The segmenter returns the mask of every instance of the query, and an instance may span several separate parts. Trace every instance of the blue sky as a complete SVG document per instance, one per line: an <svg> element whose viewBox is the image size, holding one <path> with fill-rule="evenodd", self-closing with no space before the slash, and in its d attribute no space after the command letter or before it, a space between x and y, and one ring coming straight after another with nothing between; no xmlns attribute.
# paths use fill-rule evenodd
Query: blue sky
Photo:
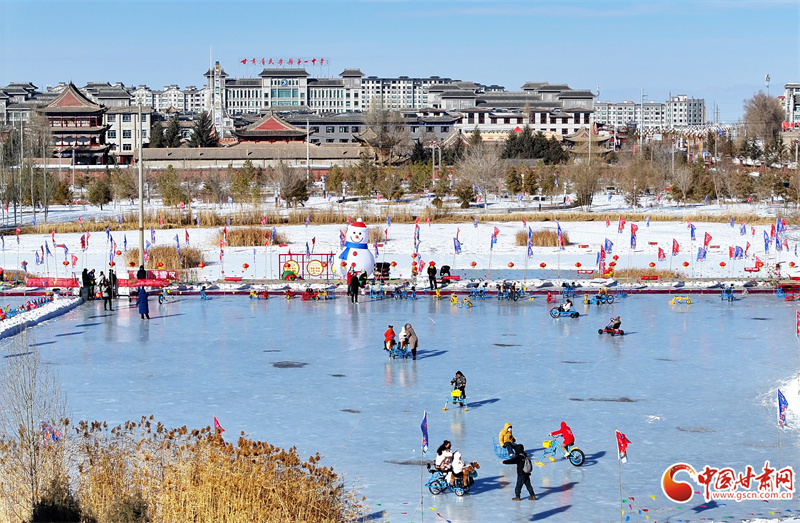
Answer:
<svg viewBox="0 0 800 523"><path fill-rule="evenodd" d="M326 58L332 66L308 70L316 76L336 76L346 67L358 67L368 76L439 76L504 86L508 90L518 90L525 81L545 81L595 91L599 85L601 101L639 100L642 88L648 100L665 101L671 92L705 99L710 120L716 103L721 121L734 121L742 116L742 101L765 87L765 74L771 75L770 94L782 94L784 83L800 81L800 4L796 1L675 1L671 2L499 1L262 1L89 1L85 2L0 0L0 84L28 80L41 88L70 80L81 86L90 81L121 81L127 85L146 84L155 90L170 84L202 86L209 63L209 48L231 76L256 76L263 66L241 65L243 58Z"/></svg>

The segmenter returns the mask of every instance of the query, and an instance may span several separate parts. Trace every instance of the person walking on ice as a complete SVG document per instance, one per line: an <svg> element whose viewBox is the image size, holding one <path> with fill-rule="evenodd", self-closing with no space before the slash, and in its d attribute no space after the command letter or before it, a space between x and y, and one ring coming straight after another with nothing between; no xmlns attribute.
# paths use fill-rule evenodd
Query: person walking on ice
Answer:
<svg viewBox="0 0 800 523"><path fill-rule="evenodd" d="M536 501L535 493L530 481L532 469L532 464L530 459L524 451L524 446L521 444L514 444L515 456L503 461L503 464L509 464L516 465L517 469L517 481L515 487L515 497L511 499L515 501L520 501L522 487L525 486L530 496L529 501Z"/></svg>

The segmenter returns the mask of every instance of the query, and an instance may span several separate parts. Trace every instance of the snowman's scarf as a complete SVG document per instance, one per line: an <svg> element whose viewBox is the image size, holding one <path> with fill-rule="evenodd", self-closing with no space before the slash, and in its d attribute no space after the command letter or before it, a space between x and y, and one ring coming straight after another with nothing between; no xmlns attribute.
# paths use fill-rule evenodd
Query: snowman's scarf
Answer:
<svg viewBox="0 0 800 523"><path fill-rule="evenodd" d="M348 256L349 252L351 248L356 249L367 249L369 248L367 243L357 243L347 241L349 242L345 242L345 247L339 257L342 259L346 260Z"/></svg>

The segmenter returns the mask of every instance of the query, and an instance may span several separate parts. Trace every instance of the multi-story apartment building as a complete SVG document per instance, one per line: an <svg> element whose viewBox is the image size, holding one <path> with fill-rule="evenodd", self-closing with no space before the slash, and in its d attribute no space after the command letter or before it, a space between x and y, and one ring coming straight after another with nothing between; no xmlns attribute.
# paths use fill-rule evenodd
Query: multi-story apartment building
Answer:
<svg viewBox="0 0 800 523"><path fill-rule="evenodd" d="M784 87L785 90L783 99L784 113L785 113L784 120L793 124L800 123L800 83L787 83Z"/></svg>
<svg viewBox="0 0 800 523"><path fill-rule="evenodd" d="M120 164L132 164L134 152L142 145L147 146L149 142L151 117L154 110L150 107L142 107L141 123L139 119L139 106L128 106L126 107L110 107L104 114L105 123L107 127L106 136L106 141L110 146L109 154L114 162Z"/></svg>
<svg viewBox="0 0 800 523"><path fill-rule="evenodd" d="M594 102L594 119L597 123L615 127L641 126L645 129L654 130L669 128L678 128L705 124L705 107L703 99L690 98L685 95L677 95L662 103L650 101L643 103L631 101L624 101L619 103L607 102Z"/></svg>

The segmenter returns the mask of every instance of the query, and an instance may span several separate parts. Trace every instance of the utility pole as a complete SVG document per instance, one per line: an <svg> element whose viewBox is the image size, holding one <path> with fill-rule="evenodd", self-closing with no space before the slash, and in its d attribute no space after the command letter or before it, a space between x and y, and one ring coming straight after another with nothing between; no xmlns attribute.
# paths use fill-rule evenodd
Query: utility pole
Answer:
<svg viewBox="0 0 800 523"><path fill-rule="evenodd" d="M141 101L139 101L138 110L139 139L138 158L138 186L139 208L139 265L144 266L144 227L143 214L144 210L143 199L143 175L142 152L141 131L142 133L142 110Z"/></svg>

